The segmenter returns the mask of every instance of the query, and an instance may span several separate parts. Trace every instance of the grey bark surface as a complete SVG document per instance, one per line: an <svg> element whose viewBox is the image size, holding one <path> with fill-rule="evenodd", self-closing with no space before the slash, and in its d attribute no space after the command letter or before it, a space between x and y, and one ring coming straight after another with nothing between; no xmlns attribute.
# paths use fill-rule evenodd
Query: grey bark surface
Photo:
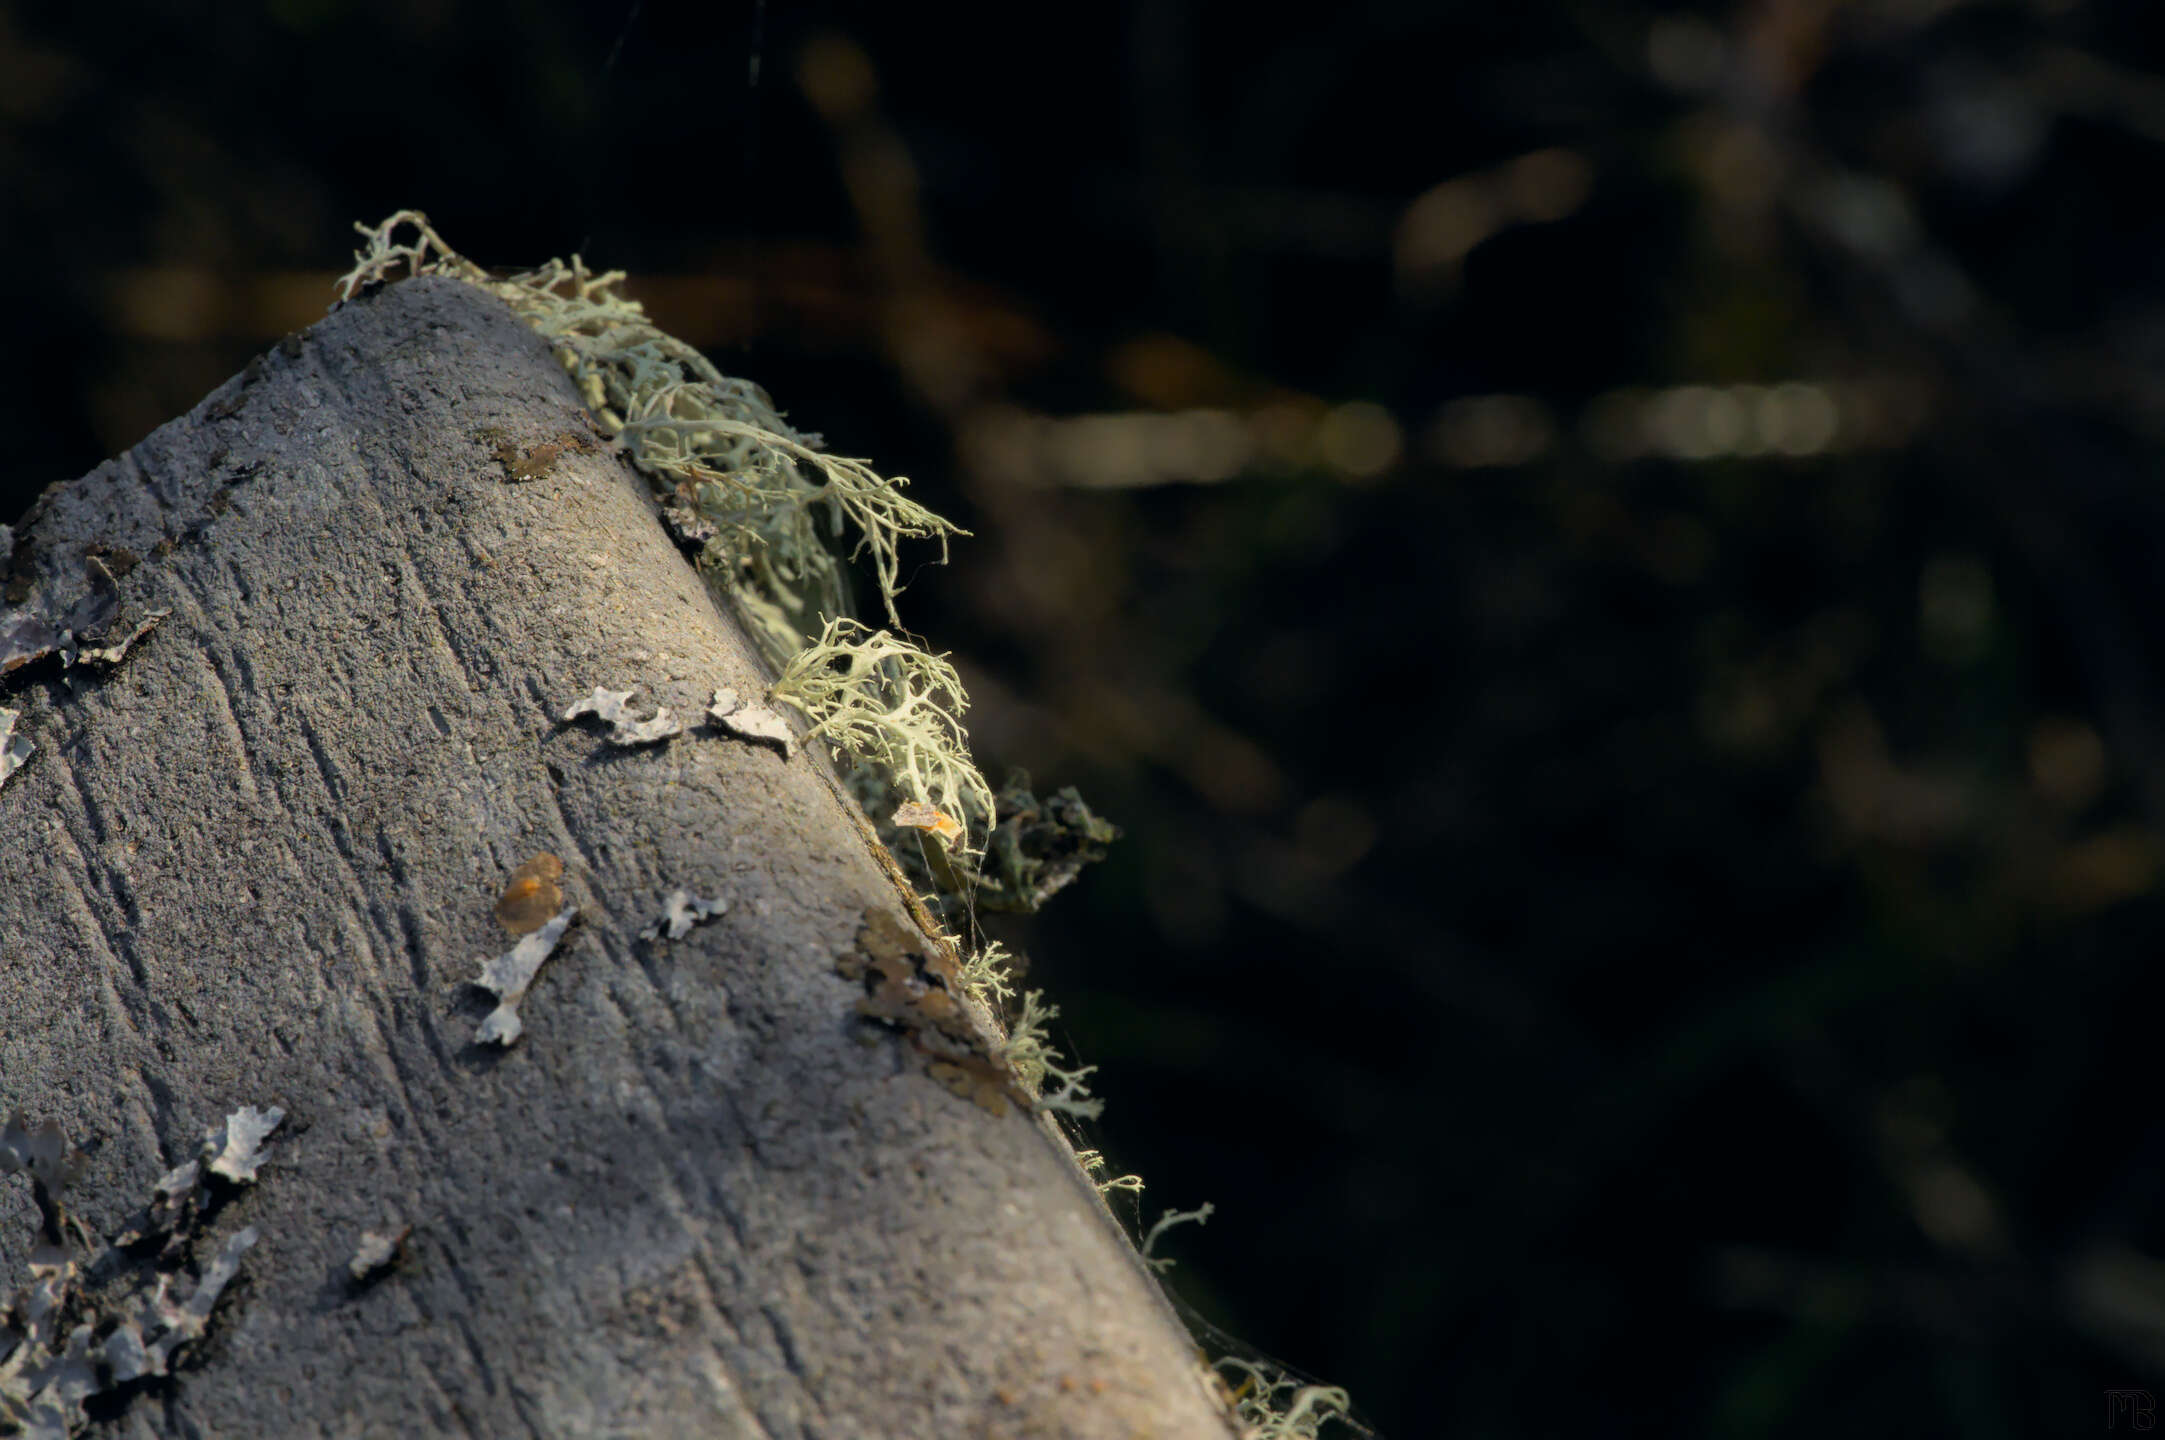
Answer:
<svg viewBox="0 0 2165 1440"><path fill-rule="evenodd" d="M423 278L350 302L117 460L45 494L16 538L16 599L55 617L80 598L94 545L129 606L173 611L109 677L35 682L8 699L35 751L0 791L0 1109L60 1121L88 1157L72 1208L107 1234L237 1105L284 1107L258 1182L220 1212L198 1255L244 1224L262 1235L178 1377L135 1395L99 1431L159 1436L1228 1436L1231 1428L1202 1390L1191 1344L1067 1157L1027 1115L996 1117L939 1087L904 1042L853 1017L858 988L835 972L870 910L904 911L821 766L703 728L636 751L554 718L593 687L632 688L692 725L716 687L763 688L750 647L663 534L642 481L606 449L569 454L543 479L508 484L489 427L522 447L586 428L583 410L543 343L494 300L456 282ZM491 909L511 870L540 850L564 857L566 896L583 914L523 1002L524 1039L505 1053L476 1046L479 962L511 946ZM0 1179L0 1293L20 1279L33 1222L20 1178ZM678 941L638 939L677 885L731 908ZM365 1290L346 1281L361 1233L412 1224L403 1262Z"/></svg>

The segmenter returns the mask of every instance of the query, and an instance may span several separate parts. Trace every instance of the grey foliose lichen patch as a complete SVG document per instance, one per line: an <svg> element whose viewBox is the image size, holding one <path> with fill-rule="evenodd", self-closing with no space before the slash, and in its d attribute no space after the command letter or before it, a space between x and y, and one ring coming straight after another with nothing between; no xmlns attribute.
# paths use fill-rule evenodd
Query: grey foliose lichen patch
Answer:
<svg viewBox="0 0 2165 1440"><path fill-rule="evenodd" d="M767 744L777 748L786 761L791 756L796 739L786 719L773 709L746 701L733 688L717 688L707 714L713 723L748 741Z"/></svg>
<svg viewBox="0 0 2165 1440"><path fill-rule="evenodd" d="M167 1373L171 1357L180 1346L201 1338L219 1297L238 1273L241 1256L256 1244L260 1233L251 1225L238 1230L227 1238L184 1302L176 1302L170 1292L171 1277L162 1273L134 1316L122 1320L105 1341L103 1351L114 1384Z"/></svg>
<svg viewBox="0 0 2165 1440"><path fill-rule="evenodd" d="M639 932L640 938L650 941L666 938L672 940L680 939L694 927L727 913L730 905L726 899L703 899L680 887L670 891L664 900L663 914L653 923Z"/></svg>
<svg viewBox="0 0 2165 1440"><path fill-rule="evenodd" d="M244 1105L228 1116L223 1124L206 1132L203 1150L211 1172L233 1183L253 1183L263 1158L260 1152L261 1143L284 1120L285 1111L275 1105L267 1111Z"/></svg>
<svg viewBox="0 0 2165 1440"><path fill-rule="evenodd" d="M121 623L110 626L99 636L75 637L71 635L62 641L59 650L64 668L87 667L96 670L109 671L117 667L135 644L159 625L172 612L162 609L147 612L132 624Z"/></svg>
<svg viewBox="0 0 2165 1440"><path fill-rule="evenodd" d="M1074 881L1088 865L1104 859L1108 846L1122 835L1118 827L1096 815L1071 785L1041 799L1033 790L1027 771L1012 769L996 800L999 822L989 837L986 862L979 871L973 897L981 908L1034 914L1050 897Z"/></svg>
<svg viewBox="0 0 2165 1440"><path fill-rule="evenodd" d="M569 724L589 714L607 725L606 738L613 745L629 748L657 743L681 733L684 727L672 717L666 707L657 707L655 714L647 720L636 720L627 713L633 690L618 692L595 686L592 692L566 709L560 717L561 722Z"/></svg>
<svg viewBox="0 0 2165 1440"><path fill-rule="evenodd" d="M244 1106L207 1131L196 1156L158 1180L150 1203L101 1247L65 1205L64 1192L81 1168L81 1158L52 1121L30 1128L18 1113L0 1131L0 1174L28 1174L41 1222L29 1259L30 1283L0 1302L0 1433L58 1440L81 1433L91 1424L83 1404L91 1397L169 1373L178 1350L204 1336L213 1312L259 1235L252 1226L230 1234L190 1283L185 1277L191 1250L226 1196L256 1178L262 1142L283 1118L283 1111Z"/></svg>
<svg viewBox="0 0 2165 1440"><path fill-rule="evenodd" d="M474 984L497 995L500 1001L476 1031L476 1043L507 1048L518 1040L524 1031L518 1009L539 971L578 914L577 907L567 907L544 926L521 939L511 951L482 963L482 971Z"/></svg>
<svg viewBox="0 0 2165 1440"><path fill-rule="evenodd" d="M1090 1096L1086 1082L1097 1066L1075 1066L1065 1062L1049 1034L1048 1024L1059 1015L1058 1007L1045 1003L1040 991L1025 992L1021 1008L1009 1021L1006 1036L996 1051L996 1058L1030 1097L1034 1111L1061 1113L1080 1120L1094 1120L1102 1111L1102 1102Z"/></svg>
<svg viewBox="0 0 2165 1440"><path fill-rule="evenodd" d="M194 1156L166 1173L154 1184L151 1201L116 1233L110 1244L124 1250L138 1249L153 1241L163 1241L167 1255L194 1232L225 1193L256 1182L263 1160L262 1143L286 1118L282 1107L262 1109L244 1104L204 1131ZM226 1187L220 1193L213 1180Z"/></svg>
<svg viewBox="0 0 2165 1440"><path fill-rule="evenodd" d="M28 739L13 733L20 718L20 711L0 707L0 785L4 785L7 779L27 761L33 749Z"/></svg>
<svg viewBox="0 0 2165 1440"><path fill-rule="evenodd" d="M50 1187L55 1194L74 1177L75 1155L67 1144L63 1130L56 1122L48 1121L33 1128L27 1125L20 1112L15 1112L0 1130L0 1174L21 1172L30 1175L34 1182Z"/></svg>
<svg viewBox="0 0 2165 1440"><path fill-rule="evenodd" d="M13 611L0 615L0 683L12 683L20 679L19 672L57 653L65 632L58 630L41 616L24 611Z"/></svg>
<svg viewBox="0 0 2165 1440"><path fill-rule="evenodd" d="M112 571L95 555L86 558L86 587L62 614L30 605L0 613L0 691L18 687L31 677L57 674L66 683L72 684L77 669L99 674L116 668L134 645L171 614L170 610L139 611L122 603Z"/></svg>

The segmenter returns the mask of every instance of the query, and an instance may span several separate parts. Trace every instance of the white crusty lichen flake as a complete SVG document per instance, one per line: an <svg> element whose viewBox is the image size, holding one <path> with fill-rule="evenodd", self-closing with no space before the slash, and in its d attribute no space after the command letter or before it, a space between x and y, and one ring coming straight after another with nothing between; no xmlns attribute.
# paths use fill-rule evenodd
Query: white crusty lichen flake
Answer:
<svg viewBox="0 0 2165 1440"><path fill-rule="evenodd" d="M561 721L567 724L591 714L608 725L607 740L615 746L629 747L658 743L682 732L683 726L671 716L667 708L658 706L654 715L646 720L635 720L625 713L634 690L618 692L597 686L585 697L577 701L561 714Z"/></svg>
<svg viewBox="0 0 2165 1440"><path fill-rule="evenodd" d="M363 1231L355 1251L347 1266L349 1276L357 1285L368 1282L392 1267L398 1260L405 1242L412 1232L411 1224L399 1224L385 1231Z"/></svg>
<svg viewBox="0 0 2165 1440"><path fill-rule="evenodd" d="M206 1131L202 1149L203 1156L211 1173L236 1184L253 1183L257 1178L256 1172L263 1159L259 1149L263 1141L285 1119L285 1112L275 1104L266 1111L244 1104L229 1115L223 1123Z"/></svg>
<svg viewBox="0 0 2165 1440"><path fill-rule="evenodd" d="M67 1144L64 1132L58 1123L49 1120L32 1127L17 1110L0 1127L0 1174L22 1171L57 1193L74 1179L81 1156Z"/></svg>
<svg viewBox="0 0 2165 1440"><path fill-rule="evenodd" d="M780 750L785 760L792 755L795 737L786 719L776 711L766 706L747 702L734 689L725 687L716 690L707 714L713 722L745 740L772 745Z"/></svg>
<svg viewBox="0 0 2165 1440"><path fill-rule="evenodd" d="M653 923L639 932L640 938L651 941L665 937L672 940L680 939L695 926L727 913L730 905L726 899L703 899L680 887L670 891L665 898L663 914Z"/></svg>
<svg viewBox="0 0 2165 1440"><path fill-rule="evenodd" d="M13 733L20 716L20 711L0 707L0 784L4 784L9 777L25 763L33 748L27 739Z"/></svg>
<svg viewBox="0 0 2165 1440"><path fill-rule="evenodd" d="M577 907L567 907L544 926L522 938L509 953L483 962L481 973L475 984L498 995L499 1003L476 1031L476 1042L507 1048L521 1037L524 1027L517 1010L538 972L577 915Z"/></svg>

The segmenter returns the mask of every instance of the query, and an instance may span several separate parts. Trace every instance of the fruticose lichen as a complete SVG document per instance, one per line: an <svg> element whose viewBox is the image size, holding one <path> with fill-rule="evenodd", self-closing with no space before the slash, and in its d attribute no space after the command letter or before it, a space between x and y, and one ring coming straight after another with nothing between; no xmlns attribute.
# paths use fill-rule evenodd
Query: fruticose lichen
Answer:
<svg viewBox="0 0 2165 1440"><path fill-rule="evenodd" d="M971 897L979 907L1031 914L1078 877L1084 868L1104 858L1109 845L1120 837L1120 829L1095 814L1071 785L1042 800L1032 790L1028 772L1013 769L995 800L1000 821L989 837L986 863L980 868Z"/></svg>
<svg viewBox="0 0 2165 1440"><path fill-rule="evenodd" d="M1090 1178L1100 1197L1121 1193L1139 1195L1144 1188L1144 1183L1140 1175L1130 1174L1101 1179L1109 1165L1102 1153L1094 1149L1078 1150L1074 1156L1078 1164Z"/></svg>
<svg viewBox="0 0 2165 1440"><path fill-rule="evenodd" d="M1167 1210L1147 1231L1140 1245L1140 1252L1145 1264L1162 1273L1176 1264L1171 1258L1155 1256L1157 1242L1170 1230L1182 1224L1192 1223L1198 1225L1205 1224L1215 1211L1214 1204L1207 1202L1191 1211Z"/></svg>
<svg viewBox="0 0 2165 1440"><path fill-rule="evenodd" d="M1318 1440L1325 1423L1336 1423L1361 1435L1374 1434L1354 1419L1349 1394L1341 1387L1318 1385L1290 1375L1272 1366L1235 1357L1223 1357L1212 1363L1241 1427L1241 1440Z"/></svg>
<svg viewBox="0 0 2165 1440"><path fill-rule="evenodd" d="M964 992L995 1015L1002 1013L1001 1004L1014 994L1012 982L1016 963L1002 943L993 941L962 957L957 969L957 982Z"/></svg>
<svg viewBox="0 0 2165 1440"><path fill-rule="evenodd" d="M1059 1014L1057 1007L1045 1004L1040 991L1031 991L1024 994L1022 1008L1014 1018L997 1056L1032 1097L1037 1110L1062 1113L1078 1119L1094 1119L1102 1112L1102 1102L1088 1096L1086 1081L1096 1066L1071 1067L1062 1063L1045 1026Z"/></svg>
<svg viewBox="0 0 2165 1440"><path fill-rule="evenodd" d="M952 663L884 630L874 631L849 618L830 619L818 639L795 656L770 689L772 698L801 712L810 724L806 739L823 739L845 757L874 766L904 798L946 814L962 826L961 851L971 853L970 833L982 834L994 817L995 797L970 758L960 717L968 703Z"/></svg>
<svg viewBox="0 0 2165 1440"><path fill-rule="evenodd" d="M945 542L962 531L904 496L904 479L881 477L860 461L827 455L816 437L790 427L759 386L724 375L696 349L663 333L648 320L642 306L620 294L623 272L593 273L579 257L499 279L451 249L419 211L405 210L376 226L356 225L366 242L340 286L346 299L399 273L451 275L499 297L552 344L603 434L622 438L627 456L666 496L709 518L736 543L706 566L746 623L765 658L779 669L818 627L819 617L847 614L849 589L840 558L826 546L848 522L857 531L856 554L868 555L890 620L901 585L898 542L915 537Z"/></svg>

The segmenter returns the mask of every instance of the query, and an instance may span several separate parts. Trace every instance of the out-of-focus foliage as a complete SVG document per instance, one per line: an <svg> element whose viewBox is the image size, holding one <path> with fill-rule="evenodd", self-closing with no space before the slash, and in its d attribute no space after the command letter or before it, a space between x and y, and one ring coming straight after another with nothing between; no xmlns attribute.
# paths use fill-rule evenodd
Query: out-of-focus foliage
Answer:
<svg viewBox="0 0 2165 1440"><path fill-rule="evenodd" d="M1078 789L1126 838L1038 918L986 917L1053 1000L1106 1108L1097 1144L1148 1183L1148 1213L1216 1202L1212 1225L1180 1232L1174 1284L1216 1324L1348 1390L1386 1434L2029 1435L2101 1425L2107 1387L2165 1386L2165 1132L2150 1102L2165 807L2165 205L2165 60L2151 6L2053 0L1334 6L1289 16L1198 0L1097 6L1049 46L1010 9L280 1L252 6L0 11L0 262L9 318L7 512L170 417L326 302L354 220L419 202L474 256L568 254L631 271L655 320L799 407L790 419L917 481L916 497L977 534L943 573L904 550L910 623L963 668L978 759Z"/></svg>

